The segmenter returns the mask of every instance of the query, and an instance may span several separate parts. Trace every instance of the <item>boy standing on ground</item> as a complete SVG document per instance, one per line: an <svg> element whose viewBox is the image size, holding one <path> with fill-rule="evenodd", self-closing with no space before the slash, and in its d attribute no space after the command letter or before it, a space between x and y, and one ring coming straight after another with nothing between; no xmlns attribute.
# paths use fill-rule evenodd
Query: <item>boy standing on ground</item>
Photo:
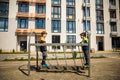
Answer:
<svg viewBox="0 0 120 80"><path fill-rule="evenodd" d="M89 46L88 45L83 45L82 48L84 54L85 60L85 61L84 67L89 67L89 58L88 60L89 54ZM83 44L87 43L88 44L89 41L87 37L86 38L86 33L84 32L80 34L81 39L82 39L81 43Z"/></svg>
<svg viewBox="0 0 120 80"><path fill-rule="evenodd" d="M50 65L46 64L47 52L47 47L45 46L40 46L40 50L42 53L42 61L41 65L47 67ZM46 40L45 39L47 35L47 32L43 31L41 34L40 39L39 37L40 43L46 43Z"/></svg>

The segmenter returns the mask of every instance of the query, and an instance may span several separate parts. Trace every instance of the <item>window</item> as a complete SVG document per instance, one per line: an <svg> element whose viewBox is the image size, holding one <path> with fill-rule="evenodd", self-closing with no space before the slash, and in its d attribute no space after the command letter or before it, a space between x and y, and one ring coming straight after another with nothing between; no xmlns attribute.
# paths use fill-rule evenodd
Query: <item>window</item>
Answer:
<svg viewBox="0 0 120 80"><path fill-rule="evenodd" d="M112 48L120 48L120 37L112 37Z"/></svg>
<svg viewBox="0 0 120 80"><path fill-rule="evenodd" d="M116 18L116 10L110 10L110 18Z"/></svg>
<svg viewBox="0 0 120 80"><path fill-rule="evenodd" d="M74 20L75 18L75 8L67 8L67 18L71 20Z"/></svg>
<svg viewBox="0 0 120 80"><path fill-rule="evenodd" d="M28 28L28 19L26 18L18 18L18 28Z"/></svg>
<svg viewBox="0 0 120 80"><path fill-rule="evenodd" d="M67 35L67 43L76 43L76 36L74 35ZM69 49L71 48L71 46L66 47ZM72 47L74 48L76 47L74 46Z"/></svg>
<svg viewBox="0 0 120 80"><path fill-rule="evenodd" d="M97 23L97 29L96 27L97 31L96 29L97 33L98 34L104 34L104 24L102 23Z"/></svg>
<svg viewBox="0 0 120 80"><path fill-rule="evenodd" d="M8 18L0 18L0 32L4 32L8 31Z"/></svg>
<svg viewBox="0 0 120 80"><path fill-rule="evenodd" d="M104 20L103 15L103 10L97 10L96 13L96 17L97 21L100 21Z"/></svg>
<svg viewBox="0 0 120 80"><path fill-rule="evenodd" d="M52 0L52 4L61 4L61 0Z"/></svg>
<svg viewBox="0 0 120 80"><path fill-rule="evenodd" d="M66 4L67 2L67 5L74 6L75 4L75 0L67 0Z"/></svg>
<svg viewBox="0 0 120 80"><path fill-rule="evenodd" d="M103 8L103 0L96 0L96 8Z"/></svg>
<svg viewBox="0 0 120 80"><path fill-rule="evenodd" d="M38 29L45 29L45 19L36 19L35 22L37 30Z"/></svg>
<svg viewBox="0 0 120 80"><path fill-rule="evenodd" d="M66 26L67 33L76 33L76 28L75 21L67 21L67 28Z"/></svg>
<svg viewBox="0 0 120 80"><path fill-rule="evenodd" d="M112 5L116 5L116 0L109 0L111 6Z"/></svg>
<svg viewBox="0 0 120 80"><path fill-rule="evenodd" d="M90 3L90 0L83 0L85 4L86 3Z"/></svg>
<svg viewBox="0 0 120 80"><path fill-rule="evenodd" d="M60 33L61 31L61 21L59 20L52 20L52 32L55 33Z"/></svg>
<svg viewBox="0 0 120 80"><path fill-rule="evenodd" d="M29 4L27 3L19 3L19 4L18 8L19 6L18 11L21 12L29 12Z"/></svg>
<svg viewBox="0 0 120 80"><path fill-rule="evenodd" d="M89 32L91 28L90 25L90 20L89 22L88 20L86 24L86 21L84 21L83 22L83 30L86 31L88 30ZM87 26L85 25L87 24Z"/></svg>
<svg viewBox="0 0 120 80"><path fill-rule="evenodd" d="M45 14L46 12L46 7L47 6L43 5L36 4L36 13L39 14Z"/></svg>
<svg viewBox="0 0 120 80"><path fill-rule="evenodd" d="M60 18L61 17L61 13L60 15L61 11L61 7L55 6L53 6L52 9L52 18Z"/></svg>
<svg viewBox="0 0 120 80"><path fill-rule="evenodd" d="M111 29L111 31L114 32L115 31L116 33L117 29L116 22L112 22L110 23Z"/></svg>
<svg viewBox="0 0 120 80"><path fill-rule="evenodd" d="M9 4L5 2L0 2L0 15L8 15L9 9Z"/></svg>
<svg viewBox="0 0 120 80"><path fill-rule="evenodd" d="M90 17L90 8L88 6L86 11L84 7L83 12L84 16L89 17Z"/></svg>
<svg viewBox="0 0 120 80"><path fill-rule="evenodd" d="M52 43L60 43L60 36L58 35L53 35L52 38ZM60 49L60 46L57 46L57 49ZM56 47L51 47L54 49Z"/></svg>

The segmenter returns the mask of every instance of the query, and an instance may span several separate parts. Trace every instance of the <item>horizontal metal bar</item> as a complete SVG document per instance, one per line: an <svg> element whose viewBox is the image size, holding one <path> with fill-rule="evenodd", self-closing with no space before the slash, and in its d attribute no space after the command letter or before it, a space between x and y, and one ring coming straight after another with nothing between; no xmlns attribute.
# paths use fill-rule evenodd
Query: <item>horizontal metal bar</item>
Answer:
<svg viewBox="0 0 120 80"><path fill-rule="evenodd" d="M88 46L88 44L84 44L76 43L31 43L30 46Z"/></svg>

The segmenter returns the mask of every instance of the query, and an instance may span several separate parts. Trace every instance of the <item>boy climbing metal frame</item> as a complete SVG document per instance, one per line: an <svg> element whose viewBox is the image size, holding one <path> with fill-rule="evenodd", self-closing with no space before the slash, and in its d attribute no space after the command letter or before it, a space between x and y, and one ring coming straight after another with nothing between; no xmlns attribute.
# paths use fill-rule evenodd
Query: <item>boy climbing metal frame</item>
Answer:
<svg viewBox="0 0 120 80"><path fill-rule="evenodd" d="M30 55L31 51L30 50L30 46L35 46L36 48L36 66L37 70L39 66L38 65L38 47L41 46L55 46L57 49L57 46L61 46L63 49L64 56L66 68L68 66L67 63L66 58L67 60L66 55L65 51L66 52L65 48L68 46L73 46L71 47L76 46L77 46L79 51L80 51L80 46L87 45L89 46L89 64L88 73L88 77L92 76L91 75L90 64L90 35L88 35L89 40L89 44L85 44L75 43L51 43L53 44L49 43L44 43L42 44L38 43L38 40L37 43L30 43L31 36L36 35L34 36L38 37L38 35L34 33L30 33L29 36L28 49L28 75L30 75ZM83 60L82 59L84 58L81 58L85 56L82 55L82 57L80 52L81 63L82 61L82 67L83 65ZM58 59L56 56L57 62L58 65ZM56 53L55 55L57 56ZM70 48L72 49L74 48ZM40 34L39 33L39 35L40 35ZM72 50L72 51L73 51L74 50ZM74 66L75 66L75 65L74 64Z"/></svg>

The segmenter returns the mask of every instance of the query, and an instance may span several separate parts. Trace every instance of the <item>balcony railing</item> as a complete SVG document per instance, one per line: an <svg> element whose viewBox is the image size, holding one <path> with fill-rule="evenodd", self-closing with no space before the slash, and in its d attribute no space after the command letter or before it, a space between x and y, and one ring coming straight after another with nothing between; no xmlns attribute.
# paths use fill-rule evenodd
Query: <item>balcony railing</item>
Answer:
<svg viewBox="0 0 120 80"><path fill-rule="evenodd" d="M39 34L44 31L46 30L44 29L30 29L32 28L27 29L17 28L15 32L16 32L17 35L27 35L31 33L34 33Z"/></svg>
<svg viewBox="0 0 120 80"><path fill-rule="evenodd" d="M85 17L84 15L83 20L91 20L91 18L89 17Z"/></svg>
<svg viewBox="0 0 120 80"><path fill-rule="evenodd" d="M36 3L45 4L46 2L46 0L31 0L31 2Z"/></svg>
<svg viewBox="0 0 120 80"><path fill-rule="evenodd" d="M116 5L110 5L109 9L116 9Z"/></svg>
<svg viewBox="0 0 120 80"><path fill-rule="evenodd" d="M19 2L30 2L32 0L16 0Z"/></svg>
<svg viewBox="0 0 120 80"><path fill-rule="evenodd" d="M17 12L17 16L16 14L17 17L30 18L45 18L47 16L44 14L38 14L30 13L26 12L28 13L24 12Z"/></svg>
<svg viewBox="0 0 120 80"><path fill-rule="evenodd" d="M38 18L46 18L46 15L44 14L35 14L35 17Z"/></svg>
<svg viewBox="0 0 120 80"><path fill-rule="evenodd" d="M109 34L112 36L117 36L118 34L118 32L117 31L113 31Z"/></svg>
<svg viewBox="0 0 120 80"><path fill-rule="evenodd" d="M115 18L110 18L110 22L117 22L117 19Z"/></svg>
<svg viewBox="0 0 120 80"><path fill-rule="evenodd" d="M16 0L19 2L27 2L34 3L38 3L45 4L46 2L46 0Z"/></svg>
<svg viewBox="0 0 120 80"><path fill-rule="evenodd" d="M27 12L28 13L24 12L17 12L17 15L15 16L20 17L26 17L24 18L29 17L30 14Z"/></svg>
<svg viewBox="0 0 120 80"><path fill-rule="evenodd" d="M90 7L91 6L90 3L83 3L82 6L84 7L87 6L85 7Z"/></svg>

